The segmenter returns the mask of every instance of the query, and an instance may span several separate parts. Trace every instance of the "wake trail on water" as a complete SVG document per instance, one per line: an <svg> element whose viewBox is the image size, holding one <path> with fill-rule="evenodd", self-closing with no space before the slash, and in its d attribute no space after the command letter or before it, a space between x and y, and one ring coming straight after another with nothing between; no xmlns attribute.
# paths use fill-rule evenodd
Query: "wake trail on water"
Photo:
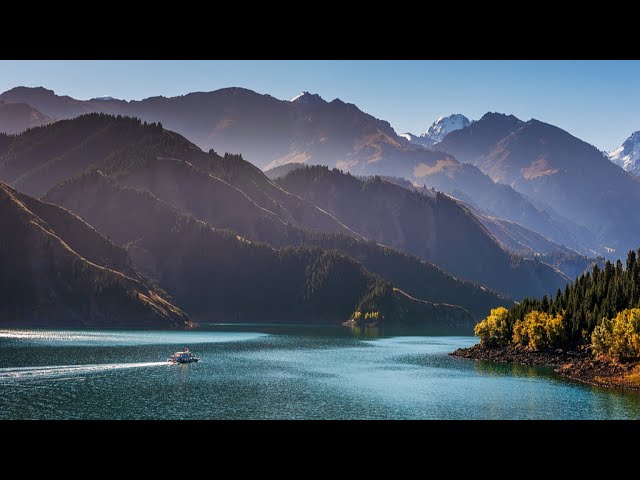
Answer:
<svg viewBox="0 0 640 480"><path fill-rule="evenodd" d="M99 364L77 365L44 366L30 367L18 367L0 368L0 382L12 380L24 380L53 378L73 375L97 373L115 370L158 366L171 364L164 362L149 362L127 363Z"/></svg>

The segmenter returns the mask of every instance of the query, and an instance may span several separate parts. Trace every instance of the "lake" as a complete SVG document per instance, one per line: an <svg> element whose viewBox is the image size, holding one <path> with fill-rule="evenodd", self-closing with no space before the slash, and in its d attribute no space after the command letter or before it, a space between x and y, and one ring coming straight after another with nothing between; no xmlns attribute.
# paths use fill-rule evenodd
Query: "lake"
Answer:
<svg viewBox="0 0 640 480"><path fill-rule="evenodd" d="M194 331L84 331L0 329L0 419L617 419L640 418L640 395L591 387L561 379L548 369L475 362L447 355L450 351L476 343L475 337L383 335L375 331L356 332L336 327L244 326L210 326ZM203 361L189 365L168 365L165 358L188 345Z"/></svg>

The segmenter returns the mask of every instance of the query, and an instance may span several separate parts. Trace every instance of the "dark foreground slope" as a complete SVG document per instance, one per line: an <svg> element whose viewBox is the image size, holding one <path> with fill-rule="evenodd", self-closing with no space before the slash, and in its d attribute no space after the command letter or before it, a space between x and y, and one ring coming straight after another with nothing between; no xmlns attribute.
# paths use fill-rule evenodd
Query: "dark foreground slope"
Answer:
<svg viewBox="0 0 640 480"><path fill-rule="evenodd" d="M540 294L554 292L566 284L567 278L556 270L543 263L528 261L508 254L470 211L450 198L439 193L427 195L411 191L377 178L364 181L338 170L330 170L325 167L310 167L295 170L278 180L284 189L306 198L334 215L354 230L368 238L413 254L436 264L458 276L483 283L494 289L518 297L529 295L534 291Z"/></svg>
<svg viewBox="0 0 640 480"><path fill-rule="evenodd" d="M116 270L131 271L125 252L97 234L93 229L64 209L43 203L20 194L0 181L0 222L2 229L0 246L0 323L23 326L143 327L164 328L186 327L194 324L184 312L166 300L161 293L146 285L133 272L131 276Z"/></svg>
<svg viewBox="0 0 640 480"><path fill-rule="evenodd" d="M168 290L180 304L199 320L237 322L302 322L343 323L357 310L380 311L385 322L393 324L415 323L434 326L456 326L470 328L475 319L462 308L410 299L377 276L371 274L353 259L333 250L304 247L274 249L266 244L245 239L230 231L216 229L159 199L149 191L120 186L99 172L94 171L58 186L48 193L47 199L72 208L119 244L126 245L129 254L138 268Z"/></svg>

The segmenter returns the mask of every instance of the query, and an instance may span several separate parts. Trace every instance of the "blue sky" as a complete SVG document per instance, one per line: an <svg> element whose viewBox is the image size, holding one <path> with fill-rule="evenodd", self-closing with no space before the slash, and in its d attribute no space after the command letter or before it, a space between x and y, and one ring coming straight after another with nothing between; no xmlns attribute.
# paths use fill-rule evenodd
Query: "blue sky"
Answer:
<svg viewBox="0 0 640 480"><path fill-rule="evenodd" d="M231 86L241 86L288 100L305 89L330 100L337 97L357 105L363 110L387 121L399 132L421 133L439 116L459 112L475 120L488 111L511 113L524 120L536 118L556 125L602 149L610 150L620 145L633 131L640 130L640 61L0 61L0 92L19 85L48 87L58 93L84 99L105 95L126 99L139 99L156 95L173 96L195 91L208 91Z"/></svg>

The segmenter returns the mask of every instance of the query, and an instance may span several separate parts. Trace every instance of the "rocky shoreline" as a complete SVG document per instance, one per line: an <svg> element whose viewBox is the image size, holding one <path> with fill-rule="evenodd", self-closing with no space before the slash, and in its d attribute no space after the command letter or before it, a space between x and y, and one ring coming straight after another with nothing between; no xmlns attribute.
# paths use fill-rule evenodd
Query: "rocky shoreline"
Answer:
<svg viewBox="0 0 640 480"><path fill-rule="evenodd" d="M596 386L625 389L626 390L640 390L640 363L619 364L606 362L595 359L588 350L566 350L560 349L545 351L530 351L514 345L501 348L489 348L479 344L468 348L462 348L450 353L454 356L476 360L480 360L527 365L548 366L553 367L555 372L569 379Z"/></svg>

